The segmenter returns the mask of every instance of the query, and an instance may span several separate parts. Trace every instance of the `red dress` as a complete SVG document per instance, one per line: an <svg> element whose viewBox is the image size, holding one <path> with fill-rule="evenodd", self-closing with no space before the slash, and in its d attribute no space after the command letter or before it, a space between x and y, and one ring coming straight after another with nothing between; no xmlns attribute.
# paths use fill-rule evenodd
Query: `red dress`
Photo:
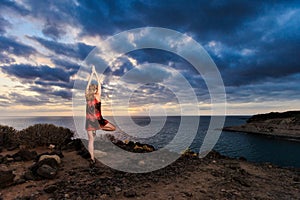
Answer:
<svg viewBox="0 0 300 200"><path fill-rule="evenodd" d="M101 102L99 102L95 97L94 100L87 100L86 109L86 130L89 131L99 130L100 129L108 123L108 120L104 119L101 114Z"/></svg>

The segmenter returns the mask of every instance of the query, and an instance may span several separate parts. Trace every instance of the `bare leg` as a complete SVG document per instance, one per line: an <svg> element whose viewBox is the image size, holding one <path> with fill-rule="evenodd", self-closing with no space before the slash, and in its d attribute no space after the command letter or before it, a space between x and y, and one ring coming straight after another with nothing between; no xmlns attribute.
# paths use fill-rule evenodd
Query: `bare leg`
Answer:
<svg viewBox="0 0 300 200"><path fill-rule="evenodd" d="M115 131L116 129L116 128L113 124L109 123L108 123L100 129L103 129L101 130L108 131Z"/></svg>
<svg viewBox="0 0 300 200"><path fill-rule="evenodd" d="M88 150L90 154L92 160L95 161L94 156L94 131L87 131L88 135L88 139L89 141L88 146Z"/></svg>

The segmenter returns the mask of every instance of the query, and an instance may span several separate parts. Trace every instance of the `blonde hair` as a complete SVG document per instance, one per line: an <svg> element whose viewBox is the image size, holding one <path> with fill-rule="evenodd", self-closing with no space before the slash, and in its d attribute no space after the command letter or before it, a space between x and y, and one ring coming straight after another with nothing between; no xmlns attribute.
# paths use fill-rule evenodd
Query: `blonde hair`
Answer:
<svg viewBox="0 0 300 200"><path fill-rule="evenodd" d="M87 93L86 94L86 100L94 100L95 96L94 98L95 93L98 89L98 85L94 84L91 84L88 89Z"/></svg>

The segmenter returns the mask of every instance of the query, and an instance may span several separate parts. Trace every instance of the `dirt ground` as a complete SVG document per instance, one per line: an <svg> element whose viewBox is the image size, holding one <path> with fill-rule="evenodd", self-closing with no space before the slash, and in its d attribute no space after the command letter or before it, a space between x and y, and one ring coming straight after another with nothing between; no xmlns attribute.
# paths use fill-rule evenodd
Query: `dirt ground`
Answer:
<svg viewBox="0 0 300 200"><path fill-rule="evenodd" d="M300 199L300 170L280 168L269 164L255 164L242 160L233 159L222 156L215 152L211 153L206 157L201 159L190 154L184 155L172 164L162 169L149 173L136 174L132 173L127 173L114 170L98 162L95 167L91 168L88 161L80 156L77 151L73 150L62 151L64 156L60 165L58 173L54 179L30 180L24 180L22 176L35 161L15 161L4 164L0 164L0 170L5 171L11 170L16 175L12 185L0 190L0 199L74 199L78 200L83 199L172 199L185 199ZM40 147L33 150L39 154L49 151L49 149ZM13 151L4 151L0 154L3 156L17 152L18 150Z"/></svg>

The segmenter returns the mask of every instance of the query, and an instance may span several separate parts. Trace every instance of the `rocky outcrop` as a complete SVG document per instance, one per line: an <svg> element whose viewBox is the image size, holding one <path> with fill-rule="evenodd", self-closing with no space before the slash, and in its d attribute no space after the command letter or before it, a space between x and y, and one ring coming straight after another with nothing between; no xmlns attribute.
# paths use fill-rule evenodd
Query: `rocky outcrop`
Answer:
<svg viewBox="0 0 300 200"><path fill-rule="evenodd" d="M289 111L282 113L274 112L263 114L255 115L248 119L246 124L239 126L235 126L227 127L223 128L224 131L228 131L243 132L249 133L260 134L268 136L292 140L300 141L300 111Z"/></svg>

